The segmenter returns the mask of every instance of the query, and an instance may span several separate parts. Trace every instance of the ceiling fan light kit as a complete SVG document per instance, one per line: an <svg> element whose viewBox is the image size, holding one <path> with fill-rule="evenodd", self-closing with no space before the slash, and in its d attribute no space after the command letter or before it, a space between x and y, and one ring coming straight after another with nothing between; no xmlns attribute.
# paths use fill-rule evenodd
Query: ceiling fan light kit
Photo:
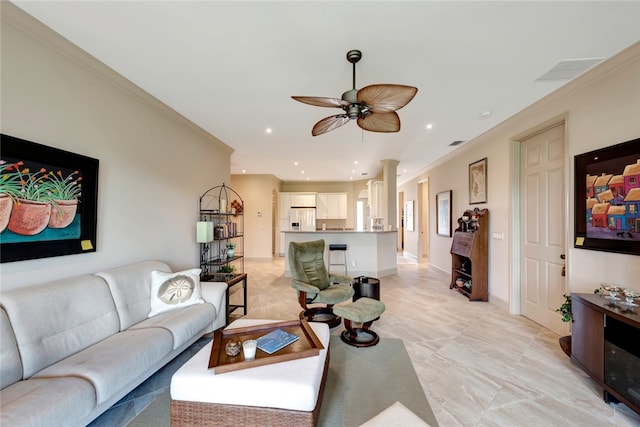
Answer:
<svg viewBox="0 0 640 427"><path fill-rule="evenodd" d="M342 126L351 120L356 120L358 126L364 130L383 133L396 132L400 131L400 120L396 111L408 104L415 96L418 90L416 87L393 84L377 84L364 87L360 90L356 89L356 64L362 57L362 53L358 50L349 50L346 56L348 61L353 64L353 88L343 93L341 99L325 97L291 96L294 100L314 106L337 108L342 108L343 113L327 117L316 123L312 129L312 136L320 135Z"/></svg>

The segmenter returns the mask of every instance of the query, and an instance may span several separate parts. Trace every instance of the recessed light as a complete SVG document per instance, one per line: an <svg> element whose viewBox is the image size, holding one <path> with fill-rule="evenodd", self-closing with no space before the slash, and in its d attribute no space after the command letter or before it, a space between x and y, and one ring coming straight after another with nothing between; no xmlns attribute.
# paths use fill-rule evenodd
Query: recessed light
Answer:
<svg viewBox="0 0 640 427"><path fill-rule="evenodd" d="M301 172L301 174L304 174L305 173L303 169Z"/></svg>
<svg viewBox="0 0 640 427"><path fill-rule="evenodd" d="M426 125L426 129L431 130L433 127L434 126L430 123L429 123Z"/></svg>
<svg viewBox="0 0 640 427"><path fill-rule="evenodd" d="M492 115L493 112L490 110L485 110L479 114L479 117L484 118L489 116Z"/></svg>
<svg viewBox="0 0 640 427"><path fill-rule="evenodd" d="M310 180L310 177L306 177L306 180Z"/></svg>
<svg viewBox="0 0 640 427"><path fill-rule="evenodd" d="M242 173L246 173L246 170L244 169L243 168Z"/></svg>
<svg viewBox="0 0 640 427"><path fill-rule="evenodd" d="M403 169L403 173L406 173L408 171L405 169Z"/></svg>
<svg viewBox="0 0 640 427"><path fill-rule="evenodd" d="M296 160L294 163L294 166L297 166L299 164Z"/></svg>
<svg viewBox="0 0 640 427"><path fill-rule="evenodd" d="M272 129L270 128L266 128L265 132L268 134L271 134L272 133Z"/></svg>
<svg viewBox="0 0 640 427"><path fill-rule="evenodd" d="M359 164L359 162L360 161L356 160L355 159L354 164Z"/></svg>

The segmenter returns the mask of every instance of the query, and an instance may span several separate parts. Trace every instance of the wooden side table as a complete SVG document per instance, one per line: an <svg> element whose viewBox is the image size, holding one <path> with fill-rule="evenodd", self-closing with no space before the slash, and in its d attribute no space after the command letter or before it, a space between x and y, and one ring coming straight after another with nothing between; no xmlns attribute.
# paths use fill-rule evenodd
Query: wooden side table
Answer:
<svg viewBox="0 0 640 427"><path fill-rule="evenodd" d="M352 286L354 290L353 302L354 302L363 297L368 297L380 301L380 280L372 277L361 276L355 278ZM373 321L379 320L379 316L375 318L374 317Z"/></svg>
<svg viewBox="0 0 640 427"><path fill-rule="evenodd" d="M225 323L228 324L229 322L229 315L239 308L243 308L243 314L247 316L247 273L243 273L237 275L231 279L226 282L228 286L226 293L226 319ZM229 298L230 292L230 288L238 283L242 283L243 293L243 300L242 304L230 304Z"/></svg>
<svg viewBox="0 0 640 427"><path fill-rule="evenodd" d="M354 291L353 301L355 301L362 297L368 297L373 299L380 300L380 280L376 278L371 277L367 277L361 276L354 279L353 287Z"/></svg>

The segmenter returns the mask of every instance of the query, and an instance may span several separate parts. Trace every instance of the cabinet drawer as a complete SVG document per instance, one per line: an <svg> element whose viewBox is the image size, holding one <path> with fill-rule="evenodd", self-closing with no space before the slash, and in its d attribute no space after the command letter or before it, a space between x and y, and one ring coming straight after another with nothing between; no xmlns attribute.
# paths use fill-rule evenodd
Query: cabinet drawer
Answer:
<svg viewBox="0 0 640 427"><path fill-rule="evenodd" d="M454 240L452 246L451 252L456 254L468 257L470 256L474 237L473 233L456 232L454 235Z"/></svg>

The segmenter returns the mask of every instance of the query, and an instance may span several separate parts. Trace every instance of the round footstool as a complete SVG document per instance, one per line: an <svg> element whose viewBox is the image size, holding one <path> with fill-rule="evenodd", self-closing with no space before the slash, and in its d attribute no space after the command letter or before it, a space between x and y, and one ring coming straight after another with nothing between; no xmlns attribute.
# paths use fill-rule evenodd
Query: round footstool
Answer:
<svg viewBox="0 0 640 427"><path fill-rule="evenodd" d="M379 341L379 336L373 331L369 329L374 319L378 318L385 310L385 304L379 301L368 297L363 297L349 304L334 306L333 310L335 314L343 318L346 330L342 332L341 337L342 341L350 345L358 347L366 347L376 345ZM362 327L354 327L352 323L360 323Z"/></svg>

